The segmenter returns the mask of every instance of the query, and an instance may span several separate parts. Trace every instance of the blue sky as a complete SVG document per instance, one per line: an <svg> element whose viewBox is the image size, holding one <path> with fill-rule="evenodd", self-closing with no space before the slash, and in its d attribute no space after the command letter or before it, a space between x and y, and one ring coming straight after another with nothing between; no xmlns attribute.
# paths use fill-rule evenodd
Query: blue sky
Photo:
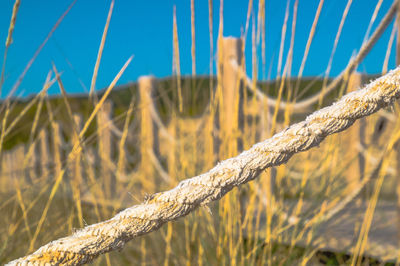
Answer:
<svg viewBox="0 0 400 266"><path fill-rule="evenodd" d="M137 80L139 76L152 74L158 78L172 75L172 24L173 6L176 6L182 74L191 75L191 47L190 0L164 1L160 0L142 1L116 0L101 64L96 88L101 89L108 85L128 58L134 54L133 60L120 80L119 84ZM67 93L84 93L79 79L89 88L98 49L111 0L78 0L44 48L24 79L16 94L25 96L40 91L53 61L61 74ZM27 63L57 20L72 1L36 0L22 0L13 37L14 42L10 47L6 66L3 96L10 90ZM317 30L304 72L304 76L315 76L324 73L329 60L335 37L347 0L325 0ZM353 53L359 49L377 1L369 0L353 0L332 65L331 76L337 75L347 63ZM286 1L274 0L266 0L266 46L267 68L272 64L271 78L276 76L281 30L285 15ZM209 74L209 64L208 0L195 0L196 20L196 58L197 74ZM319 1L315 0L300 0L298 10L292 74L296 75L300 66L308 36ZM224 35L239 37L245 25L248 5L248 0L224 0ZM391 25L358 69L365 73L380 73L392 26ZM0 5L0 56L2 57L14 0L1 0ZM219 16L219 1L213 0L214 24L214 43L217 39ZM284 59L289 46L292 15L294 0L289 0L290 12L285 47ZM247 73L251 73L251 29L250 27L246 52ZM378 24L393 1L384 0L373 28ZM59 90L57 85L50 89L49 94L58 94ZM394 48L389 64L389 68L394 68ZM257 14L258 1L254 0L254 13Z"/></svg>

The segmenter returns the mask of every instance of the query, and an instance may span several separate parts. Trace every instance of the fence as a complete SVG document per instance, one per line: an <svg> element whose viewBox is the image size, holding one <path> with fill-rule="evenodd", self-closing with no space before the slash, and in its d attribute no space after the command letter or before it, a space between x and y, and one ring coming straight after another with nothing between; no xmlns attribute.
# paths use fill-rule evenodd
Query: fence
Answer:
<svg viewBox="0 0 400 266"><path fill-rule="evenodd" d="M144 203L128 208L109 220L80 229L72 235L52 242L42 247L32 254L11 262L10 265L28 263L57 263L80 264L88 263L101 254L122 248L131 239L158 229L165 223L186 215L197 208L219 199L235 187L255 179L264 169L285 163L296 153L307 150L319 144L329 135L342 131L351 126L356 120L374 113L391 104L400 97L400 69L398 68L371 83L363 89L352 92L345 96L339 101L308 116L305 121L295 124L266 140L256 144L250 149L233 158L223 161L206 173L181 182L174 189L149 196ZM153 119L149 119L154 104L149 103L141 107L141 129L147 132L141 136L141 163L154 164L154 149L154 139L147 139L155 134L146 133L154 130ZM54 156L54 162L43 161L47 164L33 166L30 162L25 169L6 169L15 174L30 170L26 178L34 179L48 176L46 165L51 163L59 166L60 156ZM103 151L111 152L110 142L111 135L110 131L98 135L106 136L98 155L102 165L107 168L106 172L111 173L112 165L110 157L104 157ZM139 83L142 102L151 101L151 90L153 82L152 78L142 78ZM221 111L222 119L217 123L212 125L220 126L222 134L233 134L238 129L237 122L231 122L228 126L234 125L236 129L225 129L222 123L229 114L234 114L235 119L239 119L240 113L231 111ZM165 129L172 139L171 143L179 149L181 139L175 138L176 130L186 126L176 126L182 121L176 120L170 121L170 126ZM73 178L80 178L80 157L76 156L70 167ZM45 155L49 149L46 144L47 135L43 130L39 137L40 154ZM19 167L6 162L15 157L21 157L23 149L19 147L4 158L6 167ZM233 102L238 101L238 96L222 98L225 102L219 106L239 106ZM64 149L57 133L53 135L54 151ZM205 116L189 128L199 128L211 118ZM104 108L102 118L110 123L111 108ZM169 149L169 164L174 166L174 152ZM175 178L173 169L167 169L164 174L169 178ZM236 144L227 148L227 155L232 154L237 148ZM80 192L73 193L79 203ZM392 140L387 149L391 150L395 144ZM79 129L79 117L76 117L76 124ZM37 160L33 151L32 161ZM108 182L114 182L111 174ZM60 127L54 122L53 128ZM228 87L240 83L236 81ZM238 76L237 71L230 75ZM395 140L399 138L397 133Z"/></svg>
<svg viewBox="0 0 400 266"><path fill-rule="evenodd" d="M133 152L124 145L133 130L129 125L134 106L131 102L123 129L119 129L113 122L113 104L109 101L104 102L97 115L97 150L79 138L83 118L78 114L74 114L70 141L63 138L63 124L50 120L50 133L43 128L28 146L20 145L10 151L3 151L0 174L2 188L6 188L22 179L31 185L56 176L59 181L64 175L68 177L81 228L70 236L48 243L32 254L8 263L14 265L30 263L73 264L86 264L102 254L123 248L126 242L136 237L159 229L163 224L188 214L196 209L216 200L226 201L221 206L229 205L231 193L222 199L231 190L256 178L266 169L286 163L295 154L319 145L326 137L350 127L357 119L361 120L343 139L348 148L345 153L329 155L333 162L339 159L350 162L343 175L347 180L347 196L324 214L322 219L329 219L357 196L364 189L368 192L367 184L382 166L382 158L374 158L370 151L374 148L370 141L378 142L387 121L397 119L384 111L374 126L367 127L365 117L391 104L400 97L400 67L373 82L361 90L356 90L362 85L361 76L353 71L368 53L397 13L397 2L395 2L371 36L341 74L318 94L296 103L272 99L255 86L256 81L247 77L244 70L243 39L224 38L219 41L218 82L214 97L202 116L197 118L183 118L174 114L166 126L155 108L154 92L158 90L156 80L152 77L141 77L138 82L140 105L136 119L140 128L137 152ZM103 199L101 206L114 206L110 199L123 188L128 192L134 178L141 176L143 191L157 192L162 188L161 182L169 185L179 183L174 189L149 195L143 203L126 209L109 220L85 227L82 211L82 202L93 204L98 213L96 200ZM288 120L281 124L275 124L277 119L265 119L273 114L275 118L280 109L305 112L324 95L334 90L343 80L349 93L337 102L310 115L303 121L283 129ZM272 171L267 178L267 216L272 212L274 198L274 185L282 175ZM211 170L203 174L180 182L180 176L194 176L198 160L190 154L202 154L203 167ZM23 220L30 239L30 252L32 251L46 215L41 218L34 236L30 232L27 220ZM400 138L399 132L395 132L385 150L390 153ZM299 217L284 214L292 226L299 223ZM178 76L179 98L179 108L182 112L182 85ZM283 131L249 148L251 144L265 138L279 129ZM179 76L179 49L176 45L176 65ZM290 177L302 179L301 175L292 170ZM396 173L399 168L398 164L394 169L387 165L389 172ZM239 195L239 201L246 202L246 195ZM73 146L78 147L72 157L70 151ZM248 89L256 96L249 100ZM95 190L91 187L98 183L101 190ZM248 149L235 157L231 157L244 149ZM240 210L243 217L247 216L245 211ZM168 228L170 242L172 231ZM21 203L25 218L25 206ZM267 224L271 222L271 217L267 217ZM215 163L226 158L214 167ZM376 128L372 133L369 128Z"/></svg>

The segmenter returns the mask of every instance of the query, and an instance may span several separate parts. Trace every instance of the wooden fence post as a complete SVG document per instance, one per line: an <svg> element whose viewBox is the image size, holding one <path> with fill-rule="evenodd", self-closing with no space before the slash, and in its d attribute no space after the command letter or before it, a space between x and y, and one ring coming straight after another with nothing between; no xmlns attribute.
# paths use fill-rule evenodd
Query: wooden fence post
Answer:
<svg viewBox="0 0 400 266"><path fill-rule="evenodd" d="M26 156L25 157L27 161L26 162L26 181L31 182L37 178L37 165L36 142L34 141L30 144L31 146L32 147L27 147L25 151Z"/></svg>
<svg viewBox="0 0 400 266"><path fill-rule="evenodd" d="M5 192L8 183L7 172L7 168L6 155L4 151L5 150L2 150L0 156L0 192Z"/></svg>
<svg viewBox="0 0 400 266"><path fill-rule="evenodd" d="M154 105L152 96L155 86L155 78L152 76L143 76L138 79L139 90L140 106L140 154L141 158L140 161L139 170L140 174L144 177L143 180L145 188L148 192L153 192L156 183L154 177L155 173L150 153L153 152L157 155L157 142L158 134L151 115L151 109Z"/></svg>
<svg viewBox="0 0 400 266"><path fill-rule="evenodd" d="M76 154L74 154L73 159L72 161L68 162L69 164L69 171L70 181L73 187L74 185L78 188L80 187L79 186L82 182L82 166L81 162L82 154L82 150L78 149ZM82 127L82 118L81 116L77 114L73 114L73 119L77 130L79 131ZM77 135L73 133L72 132L71 146L73 147L79 140Z"/></svg>
<svg viewBox="0 0 400 266"><path fill-rule="evenodd" d="M14 183L13 178L15 177L13 173L14 169L13 170L14 166L12 155L13 151L1 151L3 152L3 156L4 170L6 179L5 180L5 184L4 188Z"/></svg>
<svg viewBox="0 0 400 266"><path fill-rule="evenodd" d="M232 37L223 37L219 40L218 51L218 59L222 62L218 62L218 89L216 97L218 97L219 107L218 111L219 113L219 153L220 159L225 159L236 155L243 147L242 143L243 113L243 97L241 97L243 90L241 79L238 72L232 65L233 60L242 68L243 55L242 50L243 43L241 39ZM233 250L233 244L235 240L233 236L242 234L242 227L245 202L244 194L237 190L233 193L228 195L219 205L220 225L219 246L221 247L228 243L228 250ZM236 206L230 210L236 213L235 217L227 212L228 206ZM221 256L221 249L217 249L217 257ZM236 256L233 254L228 254L228 256ZM227 234L226 243L224 239Z"/></svg>
<svg viewBox="0 0 400 266"><path fill-rule="evenodd" d="M15 156L14 158L15 162L19 162L16 164L17 178L19 178L23 177L24 171L23 165L22 165L19 163L23 161L25 154L25 145L21 144L14 148L14 152Z"/></svg>
<svg viewBox="0 0 400 266"><path fill-rule="evenodd" d="M363 155L360 151L360 145L365 147L365 142L366 122L365 118L361 119L350 128L346 134L348 143L346 151L345 159L344 161L348 164L346 167L345 175L347 179L349 192L353 190L363 178L365 170L365 160ZM355 72L350 75L348 83L348 92L354 91L360 88L362 82L360 73Z"/></svg>
<svg viewBox="0 0 400 266"><path fill-rule="evenodd" d="M62 145L63 141L62 140L61 127L60 123L54 121L51 123L52 135L53 152L54 164L54 178L58 177L62 170L62 158L63 158L62 154L63 148L62 150Z"/></svg>
<svg viewBox="0 0 400 266"><path fill-rule="evenodd" d="M25 154L25 147L23 144L19 144L21 145L16 146L13 150L9 151L9 158L11 159L9 167L11 167L8 169L12 172L9 173L9 177L11 177L14 179L20 179L23 175L24 171L23 166L24 165L19 162L22 162L24 158Z"/></svg>
<svg viewBox="0 0 400 266"><path fill-rule="evenodd" d="M19 162L23 162L25 154L25 149L24 145L17 145L13 150L7 151L2 150L2 160L0 163L1 168L0 169L0 176L1 180L0 185L1 185L0 192L8 192L10 188L14 186L15 182L19 183L21 178L23 178L24 174L24 165Z"/></svg>
<svg viewBox="0 0 400 266"><path fill-rule="evenodd" d="M102 177L104 181L104 189L106 197L111 198L115 193L116 184L116 180L111 169L112 161L112 152L113 154L112 146L112 142L111 131L110 127L112 122L112 101L105 101L97 116L97 122L98 144L98 153L100 160L100 169Z"/></svg>
<svg viewBox="0 0 400 266"><path fill-rule="evenodd" d="M39 133L39 138L40 158L40 172L41 178L47 178L49 175L50 171L49 171L52 164L52 162L49 150L48 139L48 135L46 129L41 129Z"/></svg>
<svg viewBox="0 0 400 266"><path fill-rule="evenodd" d="M240 95L242 92L242 87L240 78L238 73L232 65L231 61L235 60L240 67L243 55L242 52L242 39L230 37L226 37L221 40L221 47L219 47L219 57L222 62L218 65L221 67L220 72L221 77L220 77L222 92L219 99L220 106L219 111L220 136L222 157L228 157L233 156L241 149L240 134L240 125L243 120L243 101Z"/></svg>
<svg viewBox="0 0 400 266"><path fill-rule="evenodd" d="M78 220L81 226L83 226L83 220L81 202L81 192L83 180L82 175L82 150L78 149L76 154L74 154L72 162L68 162L70 165L69 173L71 186L73 194L73 198L76 205ZM77 130L80 131L82 127L82 122L83 120L81 116L77 114L73 114L73 119ZM77 134L72 133L71 147L75 146L75 143L80 141Z"/></svg>
<svg viewBox="0 0 400 266"><path fill-rule="evenodd" d="M204 127L204 158L204 168L207 169L211 169L214 165L216 160L215 151L215 144L214 146L215 139L214 135L215 119L215 114L214 110L211 110L210 112L205 119L206 119Z"/></svg>

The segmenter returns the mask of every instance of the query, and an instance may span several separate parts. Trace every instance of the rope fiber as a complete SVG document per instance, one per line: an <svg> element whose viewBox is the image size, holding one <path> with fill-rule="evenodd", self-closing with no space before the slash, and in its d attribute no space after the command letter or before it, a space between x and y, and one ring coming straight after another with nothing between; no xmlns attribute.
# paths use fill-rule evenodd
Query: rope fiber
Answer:
<svg viewBox="0 0 400 266"><path fill-rule="evenodd" d="M400 97L400 67L373 81L362 90L352 92L342 97L339 101L312 114L303 121L287 128L281 132L266 140L256 144L250 149L233 158L228 159L219 163L208 172L192 178L181 181L176 187L168 191L157 193L147 198L144 203L127 208L109 220L88 226L77 231L71 235L51 242L43 246L32 254L13 261L7 265L36 265L55 264L81 265L90 262L101 254L115 250L121 250L127 242L134 238L156 230L166 223L186 215L199 207L221 198L235 187L246 183L254 179L266 168L280 165L286 162L296 153L305 151L320 144L327 136L344 130L353 124L357 119L370 115L391 104Z"/></svg>

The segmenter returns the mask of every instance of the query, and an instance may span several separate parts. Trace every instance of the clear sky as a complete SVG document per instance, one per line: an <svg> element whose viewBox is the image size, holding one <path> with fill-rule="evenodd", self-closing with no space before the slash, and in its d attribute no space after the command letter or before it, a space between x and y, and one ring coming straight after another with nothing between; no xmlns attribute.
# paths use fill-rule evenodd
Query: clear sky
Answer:
<svg viewBox="0 0 400 266"><path fill-rule="evenodd" d="M152 74L157 77L164 77L172 75L172 44L173 6L176 6L180 50L181 72L186 75L191 75L191 43L190 0L159 0L145 1L116 0L101 64L96 88L101 89L108 85L128 58L134 54L133 60L118 84L136 80L139 76ZM16 94L25 96L40 91L48 72L52 67L51 62L55 63L62 76L67 92L78 93L85 91L79 82L79 78L89 88L97 53L111 0L78 0L44 48L24 79ZM64 0L22 0L13 36L14 42L10 47L6 67L3 95L9 91L26 65L59 17L72 2ZM324 73L328 63L335 37L347 0L325 0L317 30L304 72L304 76L315 76ZM352 55L360 48L371 17L378 0L353 0L332 65L331 76L337 75L347 63ZM287 2L283 0L266 0L266 44L267 70L272 63L271 79L276 76L277 62L281 32ZM294 50L294 57L292 74L296 75L300 66L304 50L319 0L299 0ZM209 74L208 0L195 0L196 22L196 42L197 74ZM224 35L239 37L245 25L248 5L248 0L224 0ZM366 73L380 73L392 27L392 23L370 54L359 67L360 71ZM14 0L1 0L0 5L0 56L2 57ZM219 0L213 0L214 24L214 43L217 39L219 16ZM285 57L289 46L294 0L289 0L290 10L284 56ZM394 0L384 0L372 30L376 27ZM246 51L247 72L251 74L251 28L250 26ZM54 86L48 91L52 94L59 93L58 86ZM394 68L394 50L388 68ZM254 14L257 14L258 1L254 0ZM261 62L261 54L259 48L259 57Z"/></svg>

